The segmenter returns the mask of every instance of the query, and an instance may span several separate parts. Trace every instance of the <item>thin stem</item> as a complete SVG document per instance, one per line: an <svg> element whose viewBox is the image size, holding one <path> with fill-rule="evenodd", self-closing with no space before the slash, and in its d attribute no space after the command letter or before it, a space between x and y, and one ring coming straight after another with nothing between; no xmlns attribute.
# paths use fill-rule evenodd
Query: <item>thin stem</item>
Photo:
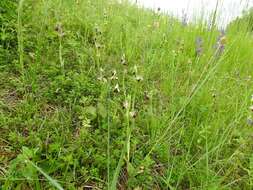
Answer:
<svg viewBox="0 0 253 190"><path fill-rule="evenodd" d="M110 85L108 85L107 92L107 129L108 127L107 132L107 156L108 156L107 160L108 158L107 163L107 177L108 185L108 189L110 189L110 184L111 186L110 181L110 117L109 108L110 92Z"/></svg>
<svg viewBox="0 0 253 190"><path fill-rule="evenodd" d="M22 25L22 16L24 0L20 0L19 2L18 11L18 36L17 34L18 40L18 47L19 57L20 71L23 76L24 74L24 51L23 42Z"/></svg>

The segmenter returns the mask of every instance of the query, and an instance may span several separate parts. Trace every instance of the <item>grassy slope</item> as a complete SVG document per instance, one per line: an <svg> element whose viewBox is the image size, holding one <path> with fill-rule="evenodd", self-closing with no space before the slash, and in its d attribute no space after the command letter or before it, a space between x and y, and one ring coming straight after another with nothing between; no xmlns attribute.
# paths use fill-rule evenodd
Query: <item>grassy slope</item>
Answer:
<svg viewBox="0 0 253 190"><path fill-rule="evenodd" d="M83 187L89 187L105 189L117 187L121 189L199 189L252 189L253 183L252 126L247 125L247 118L253 116L249 109L253 82L251 77L253 71L252 36L243 31L238 32L232 28L226 34L226 48L222 55L217 56L214 48L219 32L214 29L210 31L201 25L192 25L184 26L174 19L125 4L118 4L100 0L51 0L41 1L24 0L18 27L14 12L10 18L5 12L0 23L10 36L3 39L3 28L1 34L0 91L0 186L4 189L49 189L53 187L54 179L65 189L77 189ZM195 40L199 37L203 39L202 56L196 56ZM45 177L40 169L53 178ZM15 28L19 29L17 40ZM17 44L19 38L19 49Z"/></svg>

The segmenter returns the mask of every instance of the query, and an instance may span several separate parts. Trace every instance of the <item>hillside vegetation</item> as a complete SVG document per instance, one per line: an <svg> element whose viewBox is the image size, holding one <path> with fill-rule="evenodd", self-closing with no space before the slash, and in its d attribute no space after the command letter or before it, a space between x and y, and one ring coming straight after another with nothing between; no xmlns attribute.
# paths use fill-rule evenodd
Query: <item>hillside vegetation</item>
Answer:
<svg viewBox="0 0 253 190"><path fill-rule="evenodd" d="M0 167L0 190L25 190L64 189L68 190L109 189L158 190L163 189L178 190L204 190L253 189L253 76L253 44L252 33L247 30L247 22L236 23L225 31L219 31L216 27L214 18L211 26L183 22L157 11L146 10L127 3L118 3L110 0L0 0Z"/></svg>

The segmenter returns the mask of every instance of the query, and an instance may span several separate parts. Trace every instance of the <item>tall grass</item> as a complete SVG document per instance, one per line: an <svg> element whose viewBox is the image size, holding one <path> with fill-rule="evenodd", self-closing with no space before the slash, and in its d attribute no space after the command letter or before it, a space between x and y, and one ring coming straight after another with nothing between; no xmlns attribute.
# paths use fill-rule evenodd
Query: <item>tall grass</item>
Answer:
<svg viewBox="0 0 253 190"><path fill-rule="evenodd" d="M202 23L183 23L179 20L163 13L140 8L125 2L94 0L79 1L73 0L60 1L46 0L45 1L19 0L17 25L19 61L21 77L12 69L1 71L0 110L0 140L0 153L7 156L0 156L0 185L5 189L48 189L54 187L60 189L195 189L252 189L252 130L253 116L250 108L252 91L252 32L246 29L247 22L236 22L228 27L225 32L219 31L216 23L219 3L213 15L211 28ZM26 147L26 163L23 159L22 147Z"/></svg>

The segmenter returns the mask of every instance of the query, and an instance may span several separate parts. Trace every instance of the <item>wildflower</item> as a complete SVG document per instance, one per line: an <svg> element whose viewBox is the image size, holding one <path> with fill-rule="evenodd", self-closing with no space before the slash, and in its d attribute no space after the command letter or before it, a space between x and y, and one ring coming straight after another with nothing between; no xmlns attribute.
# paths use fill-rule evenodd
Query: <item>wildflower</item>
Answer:
<svg viewBox="0 0 253 190"><path fill-rule="evenodd" d="M217 53L219 55L223 53L225 49L226 41L225 31L223 29L220 33L220 35L218 37L216 45Z"/></svg>
<svg viewBox="0 0 253 190"><path fill-rule="evenodd" d="M121 58L121 63L122 65L126 65L126 57L124 53Z"/></svg>
<svg viewBox="0 0 253 190"><path fill-rule="evenodd" d="M132 74L133 73L135 75L136 75L138 71L138 67L135 65L134 65Z"/></svg>
<svg viewBox="0 0 253 190"><path fill-rule="evenodd" d="M80 132L81 130L79 126L78 129L77 127L74 133L74 137L77 138L80 136Z"/></svg>
<svg viewBox="0 0 253 190"><path fill-rule="evenodd" d="M187 63L190 64L192 64L192 60L190 59L188 59Z"/></svg>
<svg viewBox="0 0 253 190"><path fill-rule="evenodd" d="M98 52L97 51L96 55L99 59L101 56L102 55Z"/></svg>
<svg viewBox="0 0 253 190"><path fill-rule="evenodd" d="M197 56L201 56L203 52L203 39L201 37L197 37L195 44L196 46L196 54Z"/></svg>
<svg viewBox="0 0 253 190"><path fill-rule="evenodd" d="M178 49L178 52L183 52L184 50L184 42L181 42Z"/></svg>
<svg viewBox="0 0 253 190"><path fill-rule="evenodd" d="M126 99L123 103L123 108L125 109L129 109L130 106L128 101Z"/></svg>
<svg viewBox="0 0 253 190"><path fill-rule="evenodd" d="M123 74L125 75L129 72L128 71L125 67L123 70Z"/></svg>
<svg viewBox="0 0 253 190"><path fill-rule="evenodd" d="M105 83L107 82L107 80L104 76L104 72L105 72L103 68L100 68L99 70L100 72L99 77L96 79Z"/></svg>
<svg viewBox="0 0 253 190"><path fill-rule="evenodd" d="M155 28L159 28L160 27L160 23L157 21L156 20L153 24L154 29Z"/></svg>
<svg viewBox="0 0 253 190"><path fill-rule="evenodd" d="M112 75L110 79L113 80L118 80L117 73L116 69L115 71L114 69L112 72Z"/></svg>
<svg viewBox="0 0 253 190"><path fill-rule="evenodd" d="M129 112L130 117L135 118L137 117L137 113L134 109L133 111Z"/></svg>
<svg viewBox="0 0 253 190"><path fill-rule="evenodd" d="M250 82L252 80L252 76L247 76L246 79L247 82ZM253 96L253 95L252 94L252 96Z"/></svg>
<svg viewBox="0 0 253 190"><path fill-rule="evenodd" d="M95 41L95 47L98 49L100 49L104 46L99 43Z"/></svg>
<svg viewBox="0 0 253 190"><path fill-rule="evenodd" d="M96 79L103 82L104 83L108 82L107 81L107 79L105 77L101 76L100 76Z"/></svg>
<svg viewBox="0 0 253 190"><path fill-rule="evenodd" d="M175 50L172 50L172 53L175 58L178 54Z"/></svg>
<svg viewBox="0 0 253 190"><path fill-rule="evenodd" d="M220 43L223 45L225 45L227 40L226 36L224 36L220 38Z"/></svg>
<svg viewBox="0 0 253 190"><path fill-rule="evenodd" d="M120 91L119 84L117 83L114 88L114 92L116 93L119 93Z"/></svg>
<svg viewBox="0 0 253 190"><path fill-rule="evenodd" d="M62 37L66 34L63 32L63 28L61 23L57 23L55 27L55 31L58 33L59 37Z"/></svg>
<svg viewBox="0 0 253 190"><path fill-rule="evenodd" d="M182 15L182 24L183 26L187 26L188 22L187 24L188 20L187 15L183 10Z"/></svg>
<svg viewBox="0 0 253 190"><path fill-rule="evenodd" d="M99 75L101 76L97 77L97 80L102 81L103 80L103 76Z"/></svg>
<svg viewBox="0 0 253 190"><path fill-rule="evenodd" d="M208 26L207 30L208 28L208 31L212 31L213 25L213 23L209 21L208 24L207 28Z"/></svg>
<svg viewBox="0 0 253 190"><path fill-rule="evenodd" d="M113 76L109 79L114 80L118 80L118 77L114 75L115 76Z"/></svg>
<svg viewBox="0 0 253 190"><path fill-rule="evenodd" d="M61 23L57 23L55 27L55 31L57 32L62 31L62 24Z"/></svg>
<svg viewBox="0 0 253 190"><path fill-rule="evenodd" d="M143 81L143 77L141 75L137 75L135 79L139 82Z"/></svg>
<svg viewBox="0 0 253 190"><path fill-rule="evenodd" d="M146 101L150 100L150 95L147 90L146 92L145 90L144 94L144 98Z"/></svg>
<svg viewBox="0 0 253 190"><path fill-rule="evenodd" d="M101 80L105 83L108 81L106 80L108 79L104 78Z"/></svg>
<svg viewBox="0 0 253 190"><path fill-rule="evenodd" d="M86 118L82 118L82 127L87 128L93 127L91 125L91 120Z"/></svg>
<svg viewBox="0 0 253 190"><path fill-rule="evenodd" d="M100 73L104 73L105 72L103 68L99 68Z"/></svg>
<svg viewBox="0 0 253 190"><path fill-rule="evenodd" d="M137 173L139 174L144 173L145 167L144 166L140 166L139 169L139 171Z"/></svg>
<svg viewBox="0 0 253 190"><path fill-rule="evenodd" d="M23 135L24 137L28 137L29 135L29 129L28 128L24 128L23 131Z"/></svg>
<svg viewBox="0 0 253 190"><path fill-rule="evenodd" d="M163 35L162 34L164 44L168 42L168 38L166 34L164 32Z"/></svg>
<svg viewBox="0 0 253 190"><path fill-rule="evenodd" d="M247 123L249 126L253 126L253 119L252 118L248 118L247 121Z"/></svg>
<svg viewBox="0 0 253 190"><path fill-rule="evenodd" d="M218 54L222 54L223 53L225 49L225 45L223 44L219 44L218 50Z"/></svg>
<svg viewBox="0 0 253 190"><path fill-rule="evenodd" d="M95 32L97 35L101 35L102 33L102 32L97 24L95 24Z"/></svg>
<svg viewBox="0 0 253 190"><path fill-rule="evenodd" d="M108 12L107 14L106 9L103 14L104 18L108 18Z"/></svg>
<svg viewBox="0 0 253 190"><path fill-rule="evenodd" d="M112 72L112 74L113 76L117 74L117 71L114 69Z"/></svg>
<svg viewBox="0 0 253 190"><path fill-rule="evenodd" d="M33 60L35 57L35 53L31 52L28 53L29 55Z"/></svg>
<svg viewBox="0 0 253 190"><path fill-rule="evenodd" d="M218 97L217 96L216 93L213 93L212 96L214 98Z"/></svg>
<svg viewBox="0 0 253 190"><path fill-rule="evenodd" d="M249 109L253 112L253 105L251 106L250 107Z"/></svg>

